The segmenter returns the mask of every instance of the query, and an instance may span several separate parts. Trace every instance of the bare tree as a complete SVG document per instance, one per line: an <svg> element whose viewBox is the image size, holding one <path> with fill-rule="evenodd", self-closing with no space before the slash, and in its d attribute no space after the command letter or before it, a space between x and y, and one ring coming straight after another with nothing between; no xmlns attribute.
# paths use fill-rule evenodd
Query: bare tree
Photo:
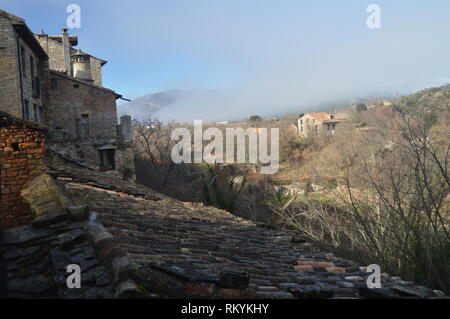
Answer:
<svg viewBox="0 0 450 319"><path fill-rule="evenodd" d="M394 116L374 116L366 121L374 130L360 132L355 130L342 138L335 138L328 157L324 160L323 167L318 167L318 172L335 172L340 185L334 191L336 201L332 206L328 203L302 201L302 203L285 208L278 204L274 209L286 227L297 229L301 233L311 239L342 250L343 246L347 246L348 251L359 252L362 261L379 263L385 270L445 291L450 292L450 212L449 156L450 152L450 134L449 117L443 114L439 117L432 113L398 113Z"/></svg>

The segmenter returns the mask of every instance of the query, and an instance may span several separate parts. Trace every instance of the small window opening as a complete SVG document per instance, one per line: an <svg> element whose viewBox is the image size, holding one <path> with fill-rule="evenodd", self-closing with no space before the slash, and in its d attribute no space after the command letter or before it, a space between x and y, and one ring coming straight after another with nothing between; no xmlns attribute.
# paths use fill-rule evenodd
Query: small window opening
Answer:
<svg viewBox="0 0 450 319"><path fill-rule="evenodd" d="M29 102L30 101L26 100L25 99L24 104L23 116L25 120L29 120L30 117Z"/></svg>
<svg viewBox="0 0 450 319"><path fill-rule="evenodd" d="M50 81L50 85L51 89L57 89L58 87L58 79L56 78L51 78Z"/></svg>
<svg viewBox="0 0 450 319"><path fill-rule="evenodd" d="M38 108L37 104L33 104L33 114L34 118L33 118L35 122L39 122L39 119Z"/></svg>
<svg viewBox="0 0 450 319"><path fill-rule="evenodd" d="M21 61L22 73L23 77L27 78L26 71L26 67L25 60L26 62L25 54L25 50L23 46L20 46Z"/></svg>
<svg viewBox="0 0 450 319"><path fill-rule="evenodd" d="M115 150L113 149L106 149L104 150L99 150L100 162L100 171L115 170Z"/></svg>

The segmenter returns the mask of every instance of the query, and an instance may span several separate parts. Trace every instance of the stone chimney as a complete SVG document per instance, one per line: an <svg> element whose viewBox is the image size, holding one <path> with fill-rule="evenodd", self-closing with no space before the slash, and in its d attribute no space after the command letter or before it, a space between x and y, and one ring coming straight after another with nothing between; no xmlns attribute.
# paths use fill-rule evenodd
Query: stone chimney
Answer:
<svg viewBox="0 0 450 319"><path fill-rule="evenodd" d="M47 54L49 54L48 51L49 51L48 46L48 35L44 33L44 32L42 29L40 34L35 34L35 38L37 39L44 50Z"/></svg>
<svg viewBox="0 0 450 319"><path fill-rule="evenodd" d="M123 142L131 142L133 138L132 135L132 131L131 116L127 115L124 115L120 117L121 134L122 134Z"/></svg>
<svg viewBox="0 0 450 319"><path fill-rule="evenodd" d="M73 65L73 76L78 79L91 82L93 81L91 73L90 61L90 57L89 55L78 50L72 57Z"/></svg>
<svg viewBox="0 0 450 319"><path fill-rule="evenodd" d="M68 76L72 74L71 65L71 61L70 50L71 46L69 40L69 35L68 30L69 29L66 28L62 29L62 41L63 49L64 63L64 67Z"/></svg>

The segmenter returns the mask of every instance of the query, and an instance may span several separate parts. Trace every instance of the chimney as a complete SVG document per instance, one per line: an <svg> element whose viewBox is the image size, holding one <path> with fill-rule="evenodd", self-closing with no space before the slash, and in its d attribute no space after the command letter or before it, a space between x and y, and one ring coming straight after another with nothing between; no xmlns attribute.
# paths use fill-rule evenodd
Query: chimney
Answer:
<svg viewBox="0 0 450 319"><path fill-rule="evenodd" d="M71 46L70 46L68 30L67 28L63 28L62 31L62 37L63 51L64 63L64 67L66 70L67 75L71 75L72 73L71 67L70 50Z"/></svg>
<svg viewBox="0 0 450 319"><path fill-rule="evenodd" d="M124 115L120 117L121 132L123 140L123 142L131 142L133 138L132 127L131 120L131 116L127 115Z"/></svg>
<svg viewBox="0 0 450 319"><path fill-rule="evenodd" d="M72 57L73 63L73 76L78 79L91 82L93 81L91 73L90 61L90 57L89 55L78 50Z"/></svg>
<svg viewBox="0 0 450 319"><path fill-rule="evenodd" d="M40 44L46 53L49 54L48 51L49 51L48 46L48 36L42 29L40 34L35 34L35 38L39 41Z"/></svg>

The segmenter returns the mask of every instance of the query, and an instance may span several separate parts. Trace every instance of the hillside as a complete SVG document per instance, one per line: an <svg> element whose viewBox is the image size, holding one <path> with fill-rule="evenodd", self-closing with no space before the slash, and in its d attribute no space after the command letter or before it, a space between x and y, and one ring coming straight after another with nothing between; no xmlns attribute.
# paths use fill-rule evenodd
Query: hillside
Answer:
<svg viewBox="0 0 450 319"><path fill-rule="evenodd" d="M395 101L396 105L405 110L418 110L421 108L432 111L438 111L438 112L450 110L450 84L444 86L431 88L422 90L418 92L401 98Z"/></svg>
<svg viewBox="0 0 450 319"><path fill-rule="evenodd" d="M118 109L119 115L124 114L129 114L135 119L140 119L152 116L164 120L170 120L175 118L179 119L183 119L184 116L190 114L193 105L204 105L207 101L212 99L216 94L216 92L209 90L197 90L175 89L171 89L165 91L149 94L143 96L135 99L128 103L118 105Z"/></svg>

